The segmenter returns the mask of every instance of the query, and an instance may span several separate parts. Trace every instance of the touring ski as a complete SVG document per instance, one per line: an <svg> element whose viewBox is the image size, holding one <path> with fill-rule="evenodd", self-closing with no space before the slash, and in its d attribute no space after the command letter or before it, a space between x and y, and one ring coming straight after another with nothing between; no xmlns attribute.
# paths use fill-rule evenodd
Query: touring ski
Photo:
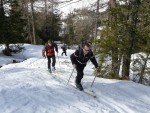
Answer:
<svg viewBox="0 0 150 113"><path fill-rule="evenodd" d="M96 98L96 95L94 91L90 89L86 88L85 88L81 91L88 95L93 97ZM75 85L74 83L68 83L76 89L80 91Z"/></svg>

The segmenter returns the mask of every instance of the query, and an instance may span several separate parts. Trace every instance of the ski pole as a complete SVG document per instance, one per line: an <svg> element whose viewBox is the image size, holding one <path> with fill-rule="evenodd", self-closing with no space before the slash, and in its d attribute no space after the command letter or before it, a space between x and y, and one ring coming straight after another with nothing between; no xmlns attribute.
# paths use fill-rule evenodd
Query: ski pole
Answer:
<svg viewBox="0 0 150 113"><path fill-rule="evenodd" d="M72 72L69 78L66 86L67 86L73 73L75 68L73 68Z"/></svg>
<svg viewBox="0 0 150 113"><path fill-rule="evenodd" d="M91 89L97 76L97 74L96 74L92 82L91 87Z"/></svg>

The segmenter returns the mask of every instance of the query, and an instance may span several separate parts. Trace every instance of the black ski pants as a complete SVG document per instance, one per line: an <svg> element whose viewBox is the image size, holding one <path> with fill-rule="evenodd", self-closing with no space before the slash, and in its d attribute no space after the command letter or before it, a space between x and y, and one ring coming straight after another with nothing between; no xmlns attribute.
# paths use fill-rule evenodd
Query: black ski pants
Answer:
<svg viewBox="0 0 150 113"><path fill-rule="evenodd" d="M83 71L86 65L84 64L77 64L76 67L77 74L75 82L78 84L82 83L81 82L81 78L82 79L84 74Z"/></svg>
<svg viewBox="0 0 150 113"><path fill-rule="evenodd" d="M67 57L66 50L63 50L62 55L61 53L62 57L64 52Z"/></svg>
<svg viewBox="0 0 150 113"><path fill-rule="evenodd" d="M55 56L47 56L48 64L48 69L51 69L51 58L52 60L52 67L55 67L56 60Z"/></svg>

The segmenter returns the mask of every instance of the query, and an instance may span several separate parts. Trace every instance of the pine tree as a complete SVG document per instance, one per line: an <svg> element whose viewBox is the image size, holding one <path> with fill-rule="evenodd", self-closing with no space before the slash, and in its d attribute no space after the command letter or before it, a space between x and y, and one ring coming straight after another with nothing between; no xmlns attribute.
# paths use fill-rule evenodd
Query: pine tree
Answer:
<svg viewBox="0 0 150 113"><path fill-rule="evenodd" d="M149 75L150 73L149 67L147 66L148 60L149 62L150 50L149 52L150 48L150 44L149 46L150 40L150 12L149 14L150 10L150 1L148 0L143 0L141 4L139 9L138 18L137 32L138 36L138 41L137 39L138 45L137 43L136 49L138 52L142 52L144 54L139 54L140 58L139 59L135 59L133 64L138 64L138 68L136 65L132 65L135 67L133 67L137 74L138 72L139 74L139 78L141 78L137 81L140 83L141 83L145 84L143 80L144 80L145 76L145 75Z"/></svg>
<svg viewBox="0 0 150 113"><path fill-rule="evenodd" d="M76 42L74 30L74 23L73 19L74 15L75 14L72 13L68 14L68 15L67 19L64 20L67 25L67 30L64 37L63 36L65 43L67 43L69 45L71 45L75 43Z"/></svg>
<svg viewBox="0 0 150 113"><path fill-rule="evenodd" d="M8 1L8 0L4 2L1 3L6 3L2 5L3 9L7 7L4 7L4 5L10 3L10 11L9 9L2 11L1 9L1 11L5 13L3 14L2 12L3 16L2 14L3 18L3 22L2 20L3 23L2 25L3 27L1 31L0 29L1 35L2 33L2 37L1 39L2 43L6 44L6 48L7 46L6 50L8 54L6 55L10 55L10 51L9 46L10 42L11 44L14 43L18 43L18 42L20 43L24 41L24 29L25 21L22 17L21 10L19 8L19 4L18 6L17 0L12 0Z"/></svg>
<svg viewBox="0 0 150 113"><path fill-rule="evenodd" d="M57 40L58 40L60 28L60 18L59 14L54 14L51 12L49 12L48 16L47 14L47 19L43 24L41 29L37 29L39 37L45 42L49 39L54 41ZM52 20L54 21L51 21Z"/></svg>
<svg viewBox="0 0 150 113"><path fill-rule="evenodd" d="M143 38L141 38L141 33L139 32L143 30L138 27L139 26L143 25L139 22L140 6L142 5L143 1L139 0L130 0L132 1L124 2L124 4L117 3L116 7L110 8L109 14L108 12L109 17L113 17L114 18L109 18L104 25L105 25L105 29L102 31L102 35L100 40L97 41L99 48L99 53L102 54L100 60L104 62L105 59L109 57L110 61L112 64L113 65L108 65L111 73L108 73L112 75L111 77L113 78L117 75L118 77L119 73L119 68L121 64L121 61L123 61L122 74L123 78L125 79L129 79L130 66L131 60L131 55L136 52L140 50L140 44L142 40L148 41L147 39ZM143 21L145 22L149 19L147 19ZM145 35L146 35L144 32L142 33Z"/></svg>

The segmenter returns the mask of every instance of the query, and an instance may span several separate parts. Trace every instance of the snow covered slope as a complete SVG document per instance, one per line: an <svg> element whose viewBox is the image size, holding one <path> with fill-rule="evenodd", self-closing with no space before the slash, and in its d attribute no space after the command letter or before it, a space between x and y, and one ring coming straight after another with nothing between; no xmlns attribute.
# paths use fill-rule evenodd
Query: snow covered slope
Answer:
<svg viewBox="0 0 150 113"><path fill-rule="evenodd" d="M61 56L61 50L59 50L58 58L56 57L57 62L56 67L57 71L57 75L50 75L47 71L47 60L41 57L41 51L44 46L38 46L25 44L26 50L15 56L21 58L28 58L28 59L20 63L6 65L1 68L0 69L0 113L150 113L150 87L134 83L130 81L110 80L101 78L97 78L93 86L93 90L94 90L98 98L94 98L82 92L75 89L71 85L66 86L68 80L73 68L70 62L69 55L75 51L73 50L68 50L68 56ZM84 70L85 74L82 82L84 87L90 87L92 82L94 78L93 73L93 67L90 62ZM71 78L72 83L76 75L76 70Z"/></svg>

